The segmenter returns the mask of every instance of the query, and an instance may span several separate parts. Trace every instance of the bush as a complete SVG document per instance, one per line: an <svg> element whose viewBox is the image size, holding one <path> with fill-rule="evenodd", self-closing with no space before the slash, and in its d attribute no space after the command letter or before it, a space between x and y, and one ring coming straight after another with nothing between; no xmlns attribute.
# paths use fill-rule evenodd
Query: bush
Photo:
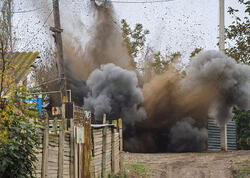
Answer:
<svg viewBox="0 0 250 178"><path fill-rule="evenodd" d="M10 96L8 104L3 108L0 109L1 114L0 119L0 131L1 135L0 144L0 177L5 178L34 178L35 163L37 160L36 153L40 140L36 122L34 122L34 118L37 118L37 111L33 109L25 102L25 98L19 96L24 96L22 90L19 90Z"/></svg>
<svg viewBox="0 0 250 178"><path fill-rule="evenodd" d="M235 120L237 128L237 145L238 149L250 150L250 110L246 111L247 110L240 110L234 109L234 115L233 120Z"/></svg>

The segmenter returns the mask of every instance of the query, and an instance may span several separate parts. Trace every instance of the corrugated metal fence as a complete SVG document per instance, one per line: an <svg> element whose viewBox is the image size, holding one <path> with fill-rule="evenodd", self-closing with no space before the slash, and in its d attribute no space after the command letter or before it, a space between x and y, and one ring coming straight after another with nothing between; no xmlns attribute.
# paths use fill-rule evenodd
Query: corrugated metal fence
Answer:
<svg viewBox="0 0 250 178"><path fill-rule="evenodd" d="M220 146L220 128L216 122L215 120L208 120L208 151L218 151L221 149ZM232 151L237 149L236 142L236 126L235 122L231 120L227 124L227 145L228 151Z"/></svg>

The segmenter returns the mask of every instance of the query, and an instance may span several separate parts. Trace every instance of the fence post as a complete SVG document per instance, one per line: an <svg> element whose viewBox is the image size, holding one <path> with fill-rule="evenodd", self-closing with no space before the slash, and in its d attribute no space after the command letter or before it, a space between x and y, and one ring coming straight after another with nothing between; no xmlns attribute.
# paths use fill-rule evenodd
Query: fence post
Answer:
<svg viewBox="0 0 250 178"><path fill-rule="evenodd" d="M43 140L43 144L42 161L42 168L41 175L42 173L41 177L43 178L46 178L48 175L48 151L49 135L49 128L48 124L49 120L48 116L46 112L45 111L43 116L44 120L44 129Z"/></svg>
<svg viewBox="0 0 250 178"><path fill-rule="evenodd" d="M75 152L74 145L74 121L72 117L70 120L70 178L75 178L75 174L74 172L75 168L74 155L75 155L74 150Z"/></svg>
<svg viewBox="0 0 250 178"><path fill-rule="evenodd" d="M123 150L123 142L122 127L122 121L121 117L118 121L119 133L119 141L120 145L119 143L120 147L119 145L120 151L120 156L119 163L120 171L124 170L123 169L123 152L122 154Z"/></svg>
<svg viewBox="0 0 250 178"><path fill-rule="evenodd" d="M74 124L74 167L75 165L74 170L75 177L73 178L78 178L79 173L78 170L78 162L79 164L78 160L79 160L78 156L79 146L78 146L79 144L77 142L77 125L75 126Z"/></svg>
<svg viewBox="0 0 250 178"><path fill-rule="evenodd" d="M117 125L117 121L115 120L113 120L112 123L114 126L112 126L112 130L111 141L111 170L114 175L115 173L115 169L116 167L115 162L116 164L115 157L115 130Z"/></svg>
<svg viewBox="0 0 250 178"><path fill-rule="evenodd" d="M102 177L103 178L106 176L106 144L107 140L106 137L107 133L107 129L105 125L103 128L103 136L102 141L103 139L102 144L102 175L101 173ZM104 114L103 119L103 124L106 124L106 114Z"/></svg>
<svg viewBox="0 0 250 178"><path fill-rule="evenodd" d="M63 174L64 158L64 117L62 117L62 119L60 123L59 136L59 142L58 157L58 176L59 178L63 178Z"/></svg>
<svg viewBox="0 0 250 178"><path fill-rule="evenodd" d="M84 132L85 131L84 135L85 139L84 150L84 178L89 178L90 176L90 169L91 153L91 119L92 118L88 117L86 118L85 119L84 127L85 126Z"/></svg>

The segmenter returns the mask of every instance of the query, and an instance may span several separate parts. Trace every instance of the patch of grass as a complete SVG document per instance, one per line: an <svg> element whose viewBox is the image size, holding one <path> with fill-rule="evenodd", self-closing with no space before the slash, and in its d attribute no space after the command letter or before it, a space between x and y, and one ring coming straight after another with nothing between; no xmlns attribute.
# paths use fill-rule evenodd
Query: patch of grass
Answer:
<svg viewBox="0 0 250 178"><path fill-rule="evenodd" d="M243 164L237 168L234 168L232 171L233 177L236 178L249 178L250 176L250 160L248 161L247 161Z"/></svg>
<svg viewBox="0 0 250 178"><path fill-rule="evenodd" d="M130 163L126 162L124 164L126 168L130 170L139 176L148 177L150 177L154 174L153 173L152 169L146 166L142 163L138 162L134 163Z"/></svg>
<svg viewBox="0 0 250 178"><path fill-rule="evenodd" d="M110 174L109 173L108 178L127 178L129 177L125 174L118 174L116 175Z"/></svg>

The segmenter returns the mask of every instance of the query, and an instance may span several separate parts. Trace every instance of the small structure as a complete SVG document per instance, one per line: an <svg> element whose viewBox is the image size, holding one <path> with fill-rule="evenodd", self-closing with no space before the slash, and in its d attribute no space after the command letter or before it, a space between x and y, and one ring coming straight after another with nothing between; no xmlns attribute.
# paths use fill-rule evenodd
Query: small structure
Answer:
<svg viewBox="0 0 250 178"><path fill-rule="evenodd" d="M220 151L221 149L221 129L218 125L215 120L208 120L208 135L207 150L210 151ZM226 135L227 141L226 139L227 146L226 144L227 151L230 151L237 150L236 139L236 126L235 121L232 121L232 120L228 122L226 126Z"/></svg>

